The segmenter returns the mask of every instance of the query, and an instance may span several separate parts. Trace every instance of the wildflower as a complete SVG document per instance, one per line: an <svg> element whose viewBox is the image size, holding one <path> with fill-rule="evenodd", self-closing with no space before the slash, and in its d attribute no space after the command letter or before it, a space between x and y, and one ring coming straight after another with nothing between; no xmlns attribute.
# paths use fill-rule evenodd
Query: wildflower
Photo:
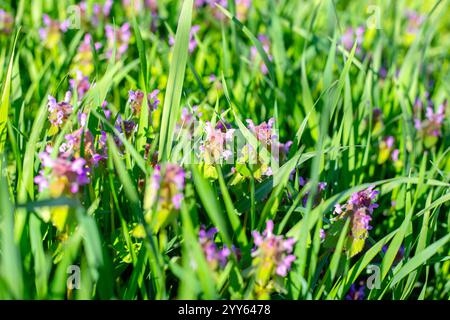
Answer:
<svg viewBox="0 0 450 320"><path fill-rule="evenodd" d="M425 17L424 16L417 13L416 11L412 10L406 10L404 14L406 18L406 32L404 36L404 42L406 46L410 46L413 43L417 36L424 21L425 21Z"/></svg>
<svg viewBox="0 0 450 320"><path fill-rule="evenodd" d="M182 130L183 131L183 135L190 139L193 135L194 134L195 124L198 120L198 117L201 117L202 113L198 111L198 106L193 106L192 109L192 113L187 107L183 107L181 111L181 116L179 121L177 121L175 130L176 134L176 135L180 135Z"/></svg>
<svg viewBox="0 0 450 320"><path fill-rule="evenodd" d="M92 164L97 165L99 160L101 160L101 156L95 152L94 143L94 138L91 132L87 128L82 127L73 132L69 134L65 135L65 142L62 143L59 149L60 154L66 158L73 157L83 157L88 164ZM79 116L82 117L82 114Z"/></svg>
<svg viewBox="0 0 450 320"><path fill-rule="evenodd" d="M125 52L127 51L131 35L130 27L129 23L125 23L118 29L114 30L113 25L108 25L105 27L105 31L108 42L108 49L106 54L107 58L111 58L112 56L114 45L116 48L116 59L120 59Z"/></svg>
<svg viewBox="0 0 450 320"><path fill-rule="evenodd" d="M354 284L352 284L348 293L345 299L348 300L363 300L365 296L364 288L365 289L364 283L365 282L361 281L358 287Z"/></svg>
<svg viewBox="0 0 450 320"><path fill-rule="evenodd" d="M162 169L160 165L156 165L150 180L148 188L149 210L156 208L156 217L154 221L152 221L152 215L146 216L147 222L155 222L156 231L171 222L174 217L173 212L181 208L181 203L184 197L183 194L185 183L185 171L179 165L167 163Z"/></svg>
<svg viewBox="0 0 450 320"><path fill-rule="evenodd" d="M261 71L265 76L268 72L268 68L264 62L264 61L260 60L256 46L252 46L251 49L251 61L259 63ZM264 35L260 34L259 36L258 34L258 39L261 43L264 50L268 57L269 61L270 61L274 60L270 54L270 43L268 37Z"/></svg>
<svg viewBox="0 0 450 320"><path fill-rule="evenodd" d="M61 36L61 32L66 32L69 26L69 22L70 21L66 20L60 23L56 20L52 20L46 13L43 16L44 27L39 29L39 33L40 37L44 44L48 49L52 49L54 47L60 42Z"/></svg>
<svg viewBox="0 0 450 320"><path fill-rule="evenodd" d="M216 270L219 266L223 268L226 264L229 256L231 252L230 249L225 246L221 249L219 249L214 241L214 235L218 232L217 228L213 228L206 230L204 226L201 226L199 233L199 242L205 255L207 261L213 270Z"/></svg>
<svg viewBox="0 0 450 320"><path fill-rule="evenodd" d="M90 180L88 176L90 170L86 165L86 159L79 157L67 157L63 154L61 154L55 159L51 158L52 148L53 147L47 146L46 151L40 153L39 157L41 161L43 169L34 180L36 184L38 184L40 192L48 188L52 196L57 197L63 194L74 194L78 192L81 186L88 184ZM45 174L47 169L50 170L49 174Z"/></svg>
<svg viewBox="0 0 450 320"><path fill-rule="evenodd" d="M388 160L392 153L394 148L395 138L392 136L387 136L380 142L379 147L378 159L377 160L378 164L382 164L384 163Z"/></svg>
<svg viewBox="0 0 450 320"><path fill-rule="evenodd" d="M415 113L414 126L418 131L420 136L424 138L425 146L430 147L437 143L438 137L442 135L441 130L444 122L445 116L445 109L447 105L447 101L446 100L438 107L437 111L434 111L433 104L431 101L426 109L425 119L421 120L421 107L422 105L420 101L416 101L415 109Z"/></svg>
<svg viewBox="0 0 450 320"><path fill-rule="evenodd" d="M204 174L206 178L211 178L215 179L218 177L215 165L232 159L233 153L233 147L232 143L233 141L234 129L229 129L220 122L219 122L214 126L211 122L207 122L203 129L206 134L200 144L199 151L199 155Z"/></svg>
<svg viewBox="0 0 450 320"><path fill-rule="evenodd" d="M82 72L78 70L76 73L76 77L72 79L69 80L70 86L72 90L77 92L78 99L81 100L89 89L90 89L90 84L89 79L87 76L83 76Z"/></svg>
<svg viewBox="0 0 450 320"><path fill-rule="evenodd" d="M238 159L238 165L236 168L237 172L242 175L243 171L239 169L246 163L252 164L254 168L253 175L255 179L259 180L264 176L270 176L273 174L272 169L270 166L270 155L275 160L281 160L280 155L285 159L292 143L291 140L284 144L283 144L278 141L278 136L275 131L273 126L274 124L274 118L270 118L266 123L265 121L258 125L255 125L251 119L246 120L248 129L255 137L260 145L258 146L253 146L250 144L246 144L240 151L240 156ZM237 178L239 179L243 178L238 175Z"/></svg>
<svg viewBox="0 0 450 320"><path fill-rule="evenodd" d="M374 202L376 196L379 192L372 189L375 187L371 186L368 189L353 193L345 205L336 204L334 212L337 216L337 220L341 221L341 224L336 224L337 228L332 231L339 233L345 219L350 219L351 230L350 230L345 247L349 252L351 257L360 252L363 248L368 235L369 230L371 229L370 222L372 219L373 210L378 207L378 204Z"/></svg>
<svg viewBox="0 0 450 320"><path fill-rule="evenodd" d="M209 164L217 163L223 160L227 160L232 155L232 151L229 145L227 146L225 145L233 140L234 129L228 129L223 130L218 126L213 126L210 122L206 122L205 128L206 136L200 147L201 154L204 161Z"/></svg>
<svg viewBox="0 0 450 320"><path fill-rule="evenodd" d="M87 12L88 6L87 2L84 0L79 3L80 14L83 24L90 24L94 27L97 27L100 23L101 20L106 20L107 17L109 17L113 4L113 0L106 0L103 5L96 3L92 3L92 16L88 18Z"/></svg>
<svg viewBox="0 0 450 320"><path fill-rule="evenodd" d="M256 271L255 278L258 286L257 291L258 298L265 298L269 293L270 289L274 283L272 281L274 278L287 276L293 262L295 261L296 257L292 254L295 242L293 238L284 239L284 237L280 235L278 236L273 234L273 230L274 226L273 221L269 220L266 225L266 228L261 235L258 231L253 231L252 234L255 246L252 253L253 261L253 266Z"/></svg>
<svg viewBox="0 0 450 320"><path fill-rule="evenodd" d="M193 25L190 31L189 39L189 43L188 47L189 53L193 53L197 46L197 40L195 39L195 35L197 34L200 29L200 26L198 25ZM172 34L169 37L169 45L172 46L175 44L175 40Z"/></svg>
<svg viewBox="0 0 450 320"><path fill-rule="evenodd" d="M55 131L65 122L73 111L73 107L70 102L72 96L70 91L66 92L64 101L58 103L53 96L48 95L48 109L49 113L48 118L53 127Z"/></svg>
<svg viewBox="0 0 450 320"><path fill-rule="evenodd" d="M357 44L357 46L355 51L356 55L361 53L361 47L363 40L365 31L364 27L360 26L355 29L350 27L349 27L341 38L341 42L346 51L350 51L352 50L355 40Z"/></svg>
<svg viewBox="0 0 450 320"><path fill-rule="evenodd" d="M410 34L417 34L419 31L421 26L425 19L425 17L417 13L416 11L412 10L406 10L405 15L407 19L407 32Z"/></svg>
<svg viewBox="0 0 450 320"><path fill-rule="evenodd" d="M119 133L123 138L130 139L133 135L135 132L137 128L137 126L135 122L131 120L123 120L120 114L116 120L115 127ZM122 142L120 138L119 137L115 137L114 139L116 143L117 144L115 145L122 146Z"/></svg>
<svg viewBox="0 0 450 320"><path fill-rule="evenodd" d="M132 17L136 15L138 13L142 11L142 4L140 0L122 0L122 5L126 14L128 17Z"/></svg>
<svg viewBox="0 0 450 320"><path fill-rule="evenodd" d="M108 102L106 101L104 101L101 106L101 110L102 109L105 116L105 118L109 120L111 116L111 112L108 108Z"/></svg>
<svg viewBox="0 0 450 320"><path fill-rule="evenodd" d="M243 21L246 20L248 13L252 3L252 0L236 0L236 14L237 18L239 21Z"/></svg>
<svg viewBox="0 0 450 320"><path fill-rule="evenodd" d="M133 114L134 115L139 117L140 115L144 94L142 91L138 90L135 91L131 90L129 92L129 100L130 104ZM147 98L147 102L149 110L150 111L156 110L160 103L160 99L159 101L157 97L159 90L153 90L152 92L148 94Z"/></svg>
<svg viewBox="0 0 450 320"><path fill-rule="evenodd" d="M92 160L95 165L97 165L102 161L107 159L108 157L107 140L107 136L105 131L101 130L100 133L100 137L98 140L98 149L99 151L93 155Z"/></svg>
<svg viewBox="0 0 450 320"><path fill-rule="evenodd" d="M325 231L323 231L325 230L321 228L320 231L320 239L323 240L325 239L326 235Z"/></svg>
<svg viewBox="0 0 450 320"><path fill-rule="evenodd" d="M7 35L10 34L14 26L14 17L9 13L2 9L0 9L0 34L2 34L2 33Z"/></svg>
<svg viewBox="0 0 450 320"><path fill-rule="evenodd" d="M152 14L152 16L156 17L158 10L158 5L157 0L145 0L145 6L151 10Z"/></svg>
<svg viewBox="0 0 450 320"><path fill-rule="evenodd" d="M77 75L78 71L82 73L85 76L89 77L94 70L94 58L91 45L92 37L88 32L84 37L73 60L71 73ZM94 50L99 50L102 44L99 43L94 43Z"/></svg>

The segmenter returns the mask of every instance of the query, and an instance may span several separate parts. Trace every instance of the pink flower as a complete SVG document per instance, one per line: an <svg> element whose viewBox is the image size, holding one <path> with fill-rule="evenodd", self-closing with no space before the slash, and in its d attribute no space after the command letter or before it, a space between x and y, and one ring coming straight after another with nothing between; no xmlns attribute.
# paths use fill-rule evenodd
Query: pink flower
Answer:
<svg viewBox="0 0 450 320"><path fill-rule="evenodd" d="M108 25L105 27L105 31L107 39L108 45L108 49L106 54L108 58L111 58L113 51L115 45L116 51L116 59L120 59L125 52L127 51L131 35L130 27L129 23L125 23L118 29L114 30L114 28L112 25Z"/></svg>
<svg viewBox="0 0 450 320"><path fill-rule="evenodd" d="M284 236L278 236L273 234L274 225L272 219L266 222L266 228L261 235L258 231L253 231L252 234L254 241L255 247L252 253L255 265L260 267L270 274L284 277L286 276L296 258L292 253L295 242L293 238L284 239Z"/></svg>
<svg viewBox="0 0 450 320"><path fill-rule="evenodd" d="M64 101L58 103L53 96L48 95L48 108L49 114L48 118L53 126L60 127L68 118L73 111L73 107L70 102L72 96L70 91L66 92Z"/></svg>
<svg viewBox="0 0 450 320"><path fill-rule="evenodd" d="M50 171L47 175L45 170L41 170L38 176L35 177L34 181L39 187L40 192L48 188L54 196L59 196L64 193L77 193L81 187L89 183L90 181L88 175L90 171L86 164L86 160L80 157L67 157L63 154L58 155L56 159L51 158L52 148L48 145L45 151L39 154L41 161L42 167Z"/></svg>

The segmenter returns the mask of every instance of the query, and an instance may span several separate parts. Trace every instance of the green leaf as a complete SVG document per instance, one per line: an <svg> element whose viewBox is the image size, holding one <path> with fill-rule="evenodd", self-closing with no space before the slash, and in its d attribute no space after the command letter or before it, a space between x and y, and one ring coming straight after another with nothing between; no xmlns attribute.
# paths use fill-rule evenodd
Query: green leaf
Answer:
<svg viewBox="0 0 450 320"><path fill-rule="evenodd" d="M160 130L158 158L161 161L167 161L170 157L176 121L178 116L182 90L188 55L188 48L192 14L193 0L184 0L178 24L172 56L165 96Z"/></svg>

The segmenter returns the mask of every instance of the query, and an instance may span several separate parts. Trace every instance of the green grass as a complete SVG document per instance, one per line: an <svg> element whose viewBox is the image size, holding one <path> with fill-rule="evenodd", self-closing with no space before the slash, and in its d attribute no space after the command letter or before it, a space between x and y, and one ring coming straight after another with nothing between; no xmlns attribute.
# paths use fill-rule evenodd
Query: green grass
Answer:
<svg viewBox="0 0 450 320"><path fill-rule="evenodd" d="M384 1L371 8L380 13L379 28L368 28L367 21L377 16L368 11L371 1L255 1L243 12L242 1L196 6L196 1L157 1L157 7L125 8L121 1L115 1L109 15L92 18L92 5L103 0L86 1L88 17L81 17L80 25L39 38L45 13L57 22L72 18L68 9L78 1L51 1L0 1L0 8L11 14L12 21L0 18L0 299L349 299L448 299L450 295L450 157L449 60L450 34L448 26L449 1ZM86 158L89 180L73 193L63 173L42 163L40 155L50 144L52 160L62 158L59 148L68 144L67 136L83 127L78 113L86 114L85 129L66 160ZM256 231L262 234L268 221L274 221L274 233L284 239L292 236L294 260L285 276L276 275L277 258L267 249L255 250ZM336 204L345 205L355 194L373 186L378 193L370 222L372 228L360 239L351 236L357 227L356 213L350 210L341 216L333 212ZM198 147L211 143L204 128L208 124L231 128L238 134L230 161L210 163ZM48 107L49 95L62 102L77 69L86 70L90 86L81 98L74 89L70 103L73 108L54 129L50 121L55 114ZM247 119L258 125L271 119L278 142L293 141L288 153L276 156L254 132ZM224 247L231 252L222 264L208 253L200 235L203 229L218 228L217 234L209 241L217 254ZM125 50L120 39L109 42L104 27L110 24L118 36L125 23L129 23L129 43ZM258 163L239 163L243 144L262 151ZM72 289L67 284L69 266L80 266L81 287ZM365 26L361 39L342 40L350 26L354 29ZM129 90L141 90L144 98L138 110L129 99ZM443 105L442 121L426 122L428 105L436 115ZM185 172L183 187L179 187L173 172L175 162ZM52 183L40 191L34 180L41 172ZM372 268L378 268L377 287L368 286ZM159 88L157 109L145 96ZM118 126L118 117L136 124L133 130L124 134L128 122ZM90 161L91 152L104 156L97 165ZM416 23L406 15L412 10L422 17ZM194 132L188 132L187 112L192 116ZM387 137L393 137L393 147L386 145ZM222 159L226 153L222 148L216 156ZM85 34L90 33L92 40L85 44ZM200 27L195 35L189 34L194 26ZM266 264L261 263L261 253L266 253ZM269 165L273 174L263 174Z"/></svg>

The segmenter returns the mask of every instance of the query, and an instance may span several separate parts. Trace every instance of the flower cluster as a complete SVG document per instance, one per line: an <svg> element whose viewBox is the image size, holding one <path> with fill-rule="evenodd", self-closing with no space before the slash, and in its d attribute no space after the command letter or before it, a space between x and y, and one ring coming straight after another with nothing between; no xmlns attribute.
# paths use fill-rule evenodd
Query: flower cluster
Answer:
<svg viewBox="0 0 450 320"><path fill-rule="evenodd" d="M128 17L132 17L134 16L142 10L142 4L141 0L122 0L122 5L125 12Z"/></svg>
<svg viewBox="0 0 450 320"><path fill-rule="evenodd" d="M262 73L265 75L268 73L268 68L262 59L259 58L257 49L254 45L251 48L251 61L254 62L259 62L260 68ZM268 57L269 61L270 61L274 60L270 53L270 42L268 37L264 35L260 34L259 36L258 34L258 39L261 43L264 50Z"/></svg>
<svg viewBox="0 0 450 320"><path fill-rule="evenodd" d="M46 151L40 153L39 156L43 167L38 176L35 177L34 181L39 187L40 192L48 188L52 196L57 197L63 194L77 194L81 186L88 184L90 180L88 175L90 170L86 165L86 159L79 157L68 157L63 153L58 155L56 159L52 158L51 154L53 150L51 146L47 146ZM49 170L48 175L46 172Z"/></svg>
<svg viewBox="0 0 450 320"><path fill-rule="evenodd" d="M378 158L377 160L378 164L382 164L386 162L389 158L389 156L394 163L395 164L399 159L399 149L395 148L394 149L395 142L395 138L392 136L388 136L384 138L383 138L379 145L379 149Z"/></svg>
<svg viewBox="0 0 450 320"><path fill-rule="evenodd" d="M68 157L73 156L78 157L82 157L86 160L88 164L93 165L97 165L100 160L104 158L104 157L96 152L94 146L94 137L90 131L82 127L69 134L65 135L65 142L60 145L59 151L64 157ZM102 133L99 143L101 145L100 141L105 142L101 140L106 138Z"/></svg>
<svg viewBox="0 0 450 320"><path fill-rule="evenodd" d="M435 112L433 104L430 100L426 110L424 119L421 118L422 111L422 102L417 99L414 107L415 115L414 124L420 135L425 138L425 144L428 148L433 145L438 141L438 137L442 135L441 129L443 125L445 117L445 110L447 105L447 101L445 101L441 104L439 106Z"/></svg>
<svg viewBox="0 0 450 320"><path fill-rule="evenodd" d="M7 12L3 9L0 9L0 34L10 34L13 28L14 24L14 18L11 14Z"/></svg>
<svg viewBox="0 0 450 320"><path fill-rule="evenodd" d="M39 29L39 33L40 37L44 44L48 49L52 49L60 42L61 36L61 32L66 32L69 27L69 21L67 20L60 22L56 20L52 20L47 14L43 14L43 19L44 27Z"/></svg>
<svg viewBox="0 0 450 320"><path fill-rule="evenodd" d="M130 89L129 94L129 100L133 115L139 117L140 115L141 110L144 96L143 92L139 90L134 91ZM159 95L159 90L156 89L147 95L147 103L149 110L149 111L153 111L157 109L160 103L160 101L157 97L158 93Z"/></svg>
<svg viewBox="0 0 450 320"><path fill-rule="evenodd" d="M257 287L257 294L259 298L264 298L270 291L272 285L271 280L275 277L285 277L291 268L293 262L295 261L296 257L292 254L295 242L295 239L291 238L285 239L280 235L274 235L273 232L274 225L272 220L268 220L266 226L266 228L261 235L257 230L252 232L255 247L252 253L253 261L253 265L256 271L255 276Z"/></svg>
<svg viewBox="0 0 450 320"><path fill-rule="evenodd" d="M229 256L231 252L230 249L225 246L220 250L217 245L214 241L215 234L218 232L217 228L213 228L206 230L204 226L201 226L199 233L199 242L202 248L204 254L209 265L210 265L211 269L216 270L219 266L223 268L226 264Z"/></svg>
<svg viewBox="0 0 450 320"><path fill-rule="evenodd" d="M132 138L137 129L137 124L132 120L124 120L120 114L119 115L116 120L115 124L115 128L119 133L119 134L122 138L123 139L128 139ZM123 144L121 140L118 136L115 136L114 138L116 145L120 147L124 145Z"/></svg>
<svg viewBox="0 0 450 320"><path fill-rule="evenodd" d="M422 15L418 14L416 11L412 10L406 10L405 15L407 19L407 32L410 34L416 34L419 32L420 28L426 18Z"/></svg>
<svg viewBox="0 0 450 320"><path fill-rule="evenodd" d="M73 60L71 73L76 75L79 71L83 76L89 76L94 70L94 58L91 45L92 39L91 34L87 33L84 37ZM98 42L94 44L94 50L99 50L102 45Z"/></svg>
<svg viewBox="0 0 450 320"><path fill-rule="evenodd" d="M131 37L130 24L125 22L119 29L114 30L114 27L111 25L105 25L105 31L107 39L108 48L106 55L108 59L112 57L114 47L116 47L116 59L120 59L125 52L127 51L129 43Z"/></svg>
<svg viewBox="0 0 450 320"><path fill-rule="evenodd" d="M48 109L49 113L48 118L50 122L54 127L58 128L66 121L73 111L73 107L70 103L72 96L71 91L66 92L64 101L58 102L56 100L53 96L48 96Z"/></svg>
<svg viewBox="0 0 450 320"><path fill-rule="evenodd" d="M349 250L351 256L355 255L363 249L365 242L368 236L368 232L371 228L370 224L369 224L372 219L373 210L379 206L374 201L379 191L374 190L374 186L371 186L366 189L352 194L350 198L345 205L342 206L338 204L335 205L334 213L338 215L337 219L343 220L350 219L351 225L351 230L349 234L348 241L346 245L346 249Z"/></svg>
<svg viewBox="0 0 450 320"><path fill-rule="evenodd" d="M192 106L192 113L187 107L183 107L181 111L181 116L179 120L176 124L175 133L178 137L181 133L189 139L191 139L194 133L195 127L195 125L198 121L202 114L199 110L198 106Z"/></svg>
<svg viewBox="0 0 450 320"><path fill-rule="evenodd" d="M220 163L224 160L228 160L233 154L232 147L230 144L233 140L234 129L229 129L223 126L220 126L221 122L220 122L215 126L210 122L206 122L205 128L204 128L206 135L200 146L200 156L203 161L207 164L211 164Z"/></svg>
<svg viewBox="0 0 450 320"><path fill-rule="evenodd" d="M365 288L364 283L362 280L357 287L355 284L352 284L348 293L345 298L347 300L363 300L365 296Z"/></svg>
<svg viewBox="0 0 450 320"><path fill-rule="evenodd" d="M184 198L183 193L185 185L185 172L182 167L175 164L168 163L162 167L160 165L156 165L150 180L149 188L148 192L149 206L151 210L156 209L156 217L155 226L156 230L159 230L172 221L173 215L170 214L175 210L180 210L182 199Z"/></svg>
<svg viewBox="0 0 450 320"><path fill-rule="evenodd" d="M87 15L88 9L88 5L86 0L82 0L79 5L81 18L82 22L86 24L91 23L92 26L95 27L99 25L101 20L103 20L109 17L113 3L113 0L106 0L103 5L96 3L92 3L92 16L89 18Z"/></svg>
<svg viewBox="0 0 450 320"><path fill-rule="evenodd" d="M81 100L85 95L89 89L90 89L91 85L89 81L89 77L88 76L84 76L81 71L77 70L75 78L69 80L70 87L72 91L77 93L78 100Z"/></svg>
<svg viewBox="0 0 450 320"><path fill-rule="evenodd" d="M247 18L249 10L252 4L252 0L236 0L235 4L236 6L236 15L237 19L241 21L245 21Z"/></svg>

